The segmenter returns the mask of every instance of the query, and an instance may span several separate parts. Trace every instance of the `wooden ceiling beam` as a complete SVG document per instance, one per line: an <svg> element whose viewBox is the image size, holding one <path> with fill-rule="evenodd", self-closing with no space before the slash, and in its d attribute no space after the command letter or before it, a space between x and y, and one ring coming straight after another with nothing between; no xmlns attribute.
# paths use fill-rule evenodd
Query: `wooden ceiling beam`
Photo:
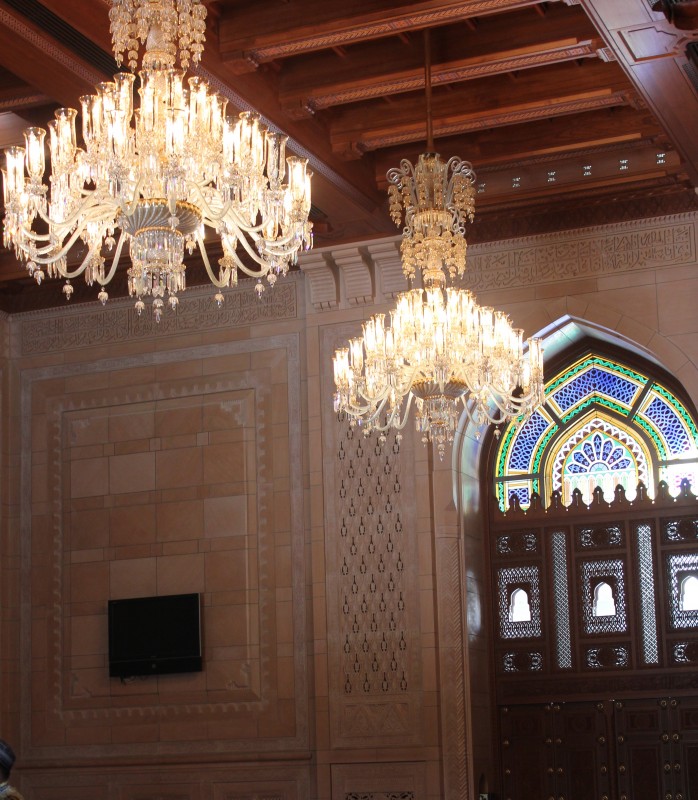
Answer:
<svg viewBox="0 0 698 800"><path fill-rule="evenodd" d="M582 6L606 41L631 83L653 112L684 159L693 185L698 187L698 98L685 53L686 36L659 13L651 13L645 0L624 0L610 4L604 0L580 0Z"/></svg>
<svg viewBox="0 0 698 800"><path fill-rule="evenodd" d="M482 30L474 35L461 24L432 33L432 51L435 55L431 71L433 87L559 63L595 57L603 43L583 16L581 20L574 7L559 6L559 11L541 21L529 13L515 12L508 16L507 25L516 29L516 47L502 46L509 41L499 18L487 18ZM424 54L422 45L407 49L390 38L355 46L347 58L339 60L330 52L313 54L291 61L282 71L279 84L279 101L290 117L298 118L333 106L422 89L424 85Z"/></svg>
<svg viewBox="0 0 698 800"><path fill-rule="evenodd" d="M657 132L656 124L647 113L628 107L619 107L610 111L606 109L552 119L539 120L513 126L473 132L466 135L438 139L435 143L437 151L445 158L456 155L473 163L476 171L483 168L522 164L552 156L562 159L589 154L598 149L644 141L654 140ZM418 147L409 148L401 147L383 150L375 157L376 182L380 186L387 186L385 176L389 168L396 166L403 157L415 161L421 151Z"/></svg>
<svg viewBox="0 0 698 800"><path fill-rule="evenodd" d="M280 91L280 103L290 117L297 118L319 110L349 103L424 89L423 67L418 66L410 69L354 80L341 81L337 79L331 84L311 86L302 90ZM492 58L486 61L475 58L433 65L432 70L432 86L443 86L489 76L505 74L546 65L595 57L597 48L593 42L558 41L547 43L537 49L519 48L494 54Z"/></svg>
<svg viewBox="0 0 698 800"><path fill-rule="evenodd" d="M219 21L218 32L219 54L238 72L254 70L259 64L286 57L398 34L423 28L464 21L472 17L492 14L538 4L541 0L419 0L413 3L402 0L348 0L342 3L329 3L324 0L314 0L303 4L300 15L296 4L279 5L275 2L259 2L224 10Z"/></svg>
<svg viewBox="0 0 698 800"><path fill-rule="evenodd" d="M54 42L48 40L31 22L0 1L0 66L15 74L20 81L34 89L36 93L69 107L75 107L79 96L89 91L94 91L94 84L105 78L77 56Z"/></svg>
<svg viewBox="0 0 698 800"><path fill-rule="evenodd" d="M503 75L463 85L456 90L432 97L432 117L435 138L599 109L632 104L634 97L614 65L590 62L582 69L560 64L552 74L542 70L531 70L522 74L515 93L510 84ZM394 102L389 109L377 103L359 104L340 114L331 123L330 136L334 152L346 158L358 157L363 153L381 148L407 144L425 139L425 110L423 98L416 96L406 96Z"/></svg>

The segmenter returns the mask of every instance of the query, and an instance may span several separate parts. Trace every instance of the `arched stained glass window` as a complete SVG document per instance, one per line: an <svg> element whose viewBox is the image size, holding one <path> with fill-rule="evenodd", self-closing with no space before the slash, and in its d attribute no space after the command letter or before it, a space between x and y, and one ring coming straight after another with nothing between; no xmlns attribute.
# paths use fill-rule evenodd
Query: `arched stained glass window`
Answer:
<svg viewBox="0 0 698 800"><path fill-rule="evenodd" d="M666 481L673 493L677 493L684 477L698 491L698 429L688 410L669 388L651 376L618 361L590 352L554 376L546 385L546 402L522 425L511 424L502 432L495 464L495 488L500 508L505 510L514 494L524 510L530 503L531 494L537 492L547 501L553 491L561 492L563 504L569 505L574 491L579 490L585 503L591 503L596 486L601 487L606 500L611 501L617 488L622 487L630 501L634 498L638 482L642 482L652 497L658 481Z"/></svg>

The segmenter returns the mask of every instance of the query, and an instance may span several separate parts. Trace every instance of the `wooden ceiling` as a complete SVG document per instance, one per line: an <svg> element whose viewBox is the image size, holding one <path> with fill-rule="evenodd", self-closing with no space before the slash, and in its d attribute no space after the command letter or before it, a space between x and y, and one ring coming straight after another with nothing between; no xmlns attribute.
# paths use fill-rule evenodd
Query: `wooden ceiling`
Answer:
<svg viewBox="0 0 698 800"><path fill-rule="evenodd" d="M686 55L687 46L698 38L698 0L416 0L207 0L209 28L201 73L231 100L229 108L256 108L268 123L291 135L291 149L312 159L315 247L395 234L396 230L388 218L385 172L404 158L414 159L427 148L423 30L429 29L432 57L432 113L436 149L446 159L454 154L472 162L478 176L477 217L469 238L477 240L698 208L698 67ZM21 131L29 124L45 124L59 105L78 107L78 98L114 72L106 0L0 0L0 147L22 142ZM0 253L0 308L17 309L28 280L11 252ZM61 302L60 286L55 285L53 302Z"/></svg>

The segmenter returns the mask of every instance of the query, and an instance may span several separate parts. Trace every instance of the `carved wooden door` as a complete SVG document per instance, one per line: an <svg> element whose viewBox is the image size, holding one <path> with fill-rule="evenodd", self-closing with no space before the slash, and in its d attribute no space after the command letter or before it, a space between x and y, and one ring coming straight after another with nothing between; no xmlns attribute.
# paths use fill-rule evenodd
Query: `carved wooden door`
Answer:
<svg viewBox="0 0 698 800"><path fill-rule="evenodd" d="M603 797L610 798L613 774L612 761L612 735L609 729L610 718L604 703L582 702L570 702L502 707L500 715L503 744L502 756L503 770L503 797L509 800L528 800L533 797L548 800L598 800Z"/></svg>

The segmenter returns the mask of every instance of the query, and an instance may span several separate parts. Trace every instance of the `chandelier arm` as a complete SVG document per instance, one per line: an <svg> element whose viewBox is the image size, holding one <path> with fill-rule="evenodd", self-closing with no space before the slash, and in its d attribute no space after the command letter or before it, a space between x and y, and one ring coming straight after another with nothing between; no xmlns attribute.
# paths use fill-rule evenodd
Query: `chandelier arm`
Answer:
<svg viewBox="0 0 698 800"><path fill-rule="evenodd" d="M412 392L408 392L407 399L405 406L404 413L401 420L399 413L400 405L396 406L391 413L389 419L389 426L397 430L403 430L407 423L411 407L414 400L414 396Z"/></svg>
<svg viewBox="0 0 698 800"><path fill-rule="evenodd" d="M61 258L65 257L71 248L82 234L83 228L76 230L65 245L57 252L49 245L38 250L30 259L36 263L43 265L53 264L54 262L58 263ZM60 276L67 277L59 267ZM23 251L29 255L29 251L23 246ZM46 256L47 253L51 255Z"/></svg>
<svg viewBox="0 0 698 800"><path fill-rule="evenodd" d="M267 264L263 259L252 247L246 236L238 236L237 240L252 259L261 267L265 267ZM247 275L251 277L261 277L260 272L255 271L246 266L241 260L235 251L230 254L234 260L239 269Z"/></svg>
<svg viewBox="0 0 698 800"><path fill-rule="evenodd" d="M85 220L92 222L101 217L104 220L112 217L116 217L119 207L116 203L105 207L104 196L95 201L96 190L92 191L88 193L84 192L82 194L84 200L68 218L60 221L54 220L48 215L43 213L40 209L37 212L38 216L49 226L54 229L60 238L64 235L59 232L63 229L71 230L81 216L88 216L91 208L105 208L98 217ZM85 224L83 223L79 230L84 230ZM46 234L42 236L48 237L51 234Z"/></svg>
<svg viewBox="0 0 698 800"><path fill-rule="evenodd" d="M188 185L195 190L198 197L196 204L201 210L203 220L207 223L214 223L208 227L214 227L221 222L233 207L232 202L228 200L222 205L220 213L215 212L207 200L200 183L192 180L189 180Z"/></svg>
<svg viewBox="0 0 698 800"><path fill-rule="evenodd" d="M221 280L216 277L210 264L210 263L203 238L200 233L197 233L196 240L205 267L210 280L215 287L220 288L226 288L228 284L227 280ZM237 260L235 253L233 253L233 257ZM226 273L230 272L226 269Z"/></svg>
<svg viewBox="0 0 698 800"><path fill-rule="evenodd" d="M131 201L127 203L121 202L117 206L122 216L129 217L134 214L139 204L142 191L143 178L141 175L138 181L134 188Z"/></svg>
<svg viewBox="0 0 698 800"><path fill-rule="evenodd" d="M56 262L55 266L61 277L67 280L77 277L85 271L98 249L99 245L96 243L89 247L87 254L79 266L74 270L72 272L66 269L63 269L59 266L60 262Z"/></svg>
<svg viewBox="0 0 698 800"><path fill-rule="evenodd" d="M114 256L109 272L103 280L99 276L95 276L96 282L103 286L107 285L113 278L116 272L120 258L122 249L126 239L126 233L122 230L119 238Z"/></svg>
<svg viewBox="0 0 698 800"><path fill-rule="evenodd" d="M264 238L258 234L263 230L264 222L257 225L249 225L245 223L242 217L235 207L230 201L226 201L220 212L216 213L208 202L199 184L191 180L190 185L196 189L199 199L197 203L202 211L202 216L205 221L213 223L210 227L216 227L220 222L227 221L232 223L239 231L243 231L251 236L255 242ZM288 235L282 240L277 240L284 244L288 243L293 239L293 235ZM237 238L241 240L242 236ZM248 250L252 256L253 254ZM262 264L265 262L258 262Z"/></svg>
<svg viewBox="0 0 698 800"><path fill-rule="evenodd" d="M290 232L283 237L275 240L266 240L260 234L264 227L264 222L254 226L247 225L241 217L239 213L232 204L228 204L229 207L226 213L229 217L229 221L239 230L249 234L255 243L260 241L264 241L266 249L275 255L282 256L291 254L286 248L296 237L296 232ZM238 237L238 240L242 242L248 252L260 265L264 266L266 262L260 259L254 252L247 247L243 237ZM225 216L221 215L220 217L209 217L215 222L223 221ZM206 203L206 209L210 207Z"/></svg>

